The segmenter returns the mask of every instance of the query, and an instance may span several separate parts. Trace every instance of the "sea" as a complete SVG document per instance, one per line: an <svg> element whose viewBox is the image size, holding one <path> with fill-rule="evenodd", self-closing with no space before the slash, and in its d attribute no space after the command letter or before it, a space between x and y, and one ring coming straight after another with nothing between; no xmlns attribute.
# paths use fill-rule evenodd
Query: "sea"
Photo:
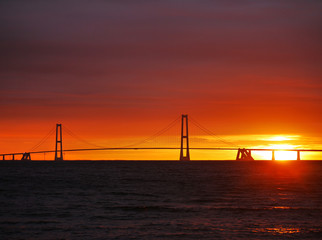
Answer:
<svg viewBox="0 0 322 240"><path fill-rule="evenodd" d="M62 162L44 161L23 162L19 161L0 161L0 239L139 239L322 239L322 161L256 161L248 162L226 161L192 161L188 162L170 161L66 161Z"/></svg>

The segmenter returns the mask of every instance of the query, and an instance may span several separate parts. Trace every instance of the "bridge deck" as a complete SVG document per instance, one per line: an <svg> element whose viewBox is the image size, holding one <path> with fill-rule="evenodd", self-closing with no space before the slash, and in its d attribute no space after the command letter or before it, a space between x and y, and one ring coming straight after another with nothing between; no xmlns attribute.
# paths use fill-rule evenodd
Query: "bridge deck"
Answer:
<svg viewBox="0 0 322 240"><path fill-rule="evenodd" d="M180 150L180 147L140 147L142 148L134 147L112 147L108 148L89 148L71 149L62 150L65 152L88 151L101 151L106 150L104 151L123 150ZM246 148L247 150L256 151L291 151L310 152L322 152L322 149L274 149L254 148ZM211 150L236 151L240 148L226 148L204 147L199 147L197 148L193 147L188 148L191 150ZM54 150L47 150L45 151L35 151L27 152L31 154L49 153L53 153L56 151ZM22 155L25 153L23 152L17 152L13 153L4 153L0 154L0 156L18 155Z"/></svg>

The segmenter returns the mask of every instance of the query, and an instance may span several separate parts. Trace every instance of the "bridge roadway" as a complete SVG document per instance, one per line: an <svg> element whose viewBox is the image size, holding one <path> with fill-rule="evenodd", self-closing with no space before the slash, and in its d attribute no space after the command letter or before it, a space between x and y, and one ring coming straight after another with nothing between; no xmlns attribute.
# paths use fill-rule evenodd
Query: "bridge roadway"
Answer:
<svg viewBox="0 0 322 240"><path fill-rule="evenodd" d="M85 148L67 149L62 151L64 152L68 152L87 151L99 151L106 150L104 151L126 150L179 150L182 148L178 147L108 147L104 148ZM306 152L322 152L322 149L275 149L253 148L246 148L246 150L253 151L269 151L273 152L282 151L287 151ZM227 148L205 147L190 147L189 150L221 150L236 151L242 149L240 148ZM22 155L26 153L24 152L17 152L13 153L10 153L0 154L0 156L4 159L5 156L9 156ZM54 151L56 150L46 150L42 151L35 151L27 152L30 154L53 153L56 152Z"/></svg>

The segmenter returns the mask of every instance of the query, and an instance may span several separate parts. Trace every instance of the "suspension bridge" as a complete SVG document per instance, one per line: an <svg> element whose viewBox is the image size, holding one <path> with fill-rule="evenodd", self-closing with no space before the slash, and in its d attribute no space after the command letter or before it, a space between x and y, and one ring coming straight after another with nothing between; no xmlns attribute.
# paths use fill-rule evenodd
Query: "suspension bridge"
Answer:
<svg viewBox="0 0 322 240"><path fill-rule="evenodd" d="M189 138L188 115L181 115L181 123L180 146L176 147L140 147L139 145L157 137L161 135L174 126L176 122L180 120L179 118L172 122L165 128L150 137L130 145L121 147L104 147L91 144L95 146L95 148L77 148L63 149L63 137L62 124L56 124L56 129L54 128L37 144L33 147L31 151L25 152L3 153L0 154L0 159L5 160L17 160L20 158L21 161L31 161L31 155L38 154L54 153L54 161L64 161L63 153L66 152L99 151L115 151L120 150L124 151L131 150L180 150L179 161L190 161L190 150L235 151L237 152L236 159L238 161L253 161L252 151L267 151L271 152L271 160L275 161L275 153L279 151L289 151L297 153L297 160L301 161L301 152L322 152L322 149L278 149L256 148L243 148L225 140L212 132L193 119L189 119L194 125L209 135L214 136L223 142L230 145L232 147L190 147L189 142ZM56 132L55 145L55 150L46 150L36 151L36 149L47 140L49 136ZM86 143L90 143L85 140L81 139L70 130L66 128L64 130L70 135Z"/></svg>

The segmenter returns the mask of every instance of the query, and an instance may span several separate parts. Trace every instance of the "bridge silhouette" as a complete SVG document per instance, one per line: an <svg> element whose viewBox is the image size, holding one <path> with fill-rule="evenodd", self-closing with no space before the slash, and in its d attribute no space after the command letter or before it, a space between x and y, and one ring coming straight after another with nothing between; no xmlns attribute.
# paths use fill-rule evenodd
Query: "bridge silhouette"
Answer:
<svg viewBox="0 0 322 240"><path fill-rule="evenodd" d="M282 151L286 151L297 152L297 160L301 161L301 152L322 152L322 149L278 149L256 148L242 148L219 137L193 119L190 120L192 123L203 131L210 135L215 136L220 139L220 140L233 146L234 147L189 147L189 138L188 115L181 115L181 126L180 147L135 147L135 146L161 135L173 126L180 118L178 118L166 127L150 137L146 139L142 140L138 143L122 147L102 147L98 146L94 148L79 148L63 149L62 124L56 124L55 150L30 151L26 152L1 153L2 160L7 160L5 156L11 156L11 160L15 160L17 156L21 156L21 161L31 161L31 154L38 154L55 153L54 161L64 161L63 152L97 151L136 150L180 150L179 161L190 161L190 150L204 150L237 151L236 160L239 161L253 161L252 151L268 151L272 152L272 156L271 160L275 161L275 152ZM38 147L53 133L54 129L43 138L34 148ZM70 134L84 142L87 142L78 137L69 130L65 129Z"/></svg>

